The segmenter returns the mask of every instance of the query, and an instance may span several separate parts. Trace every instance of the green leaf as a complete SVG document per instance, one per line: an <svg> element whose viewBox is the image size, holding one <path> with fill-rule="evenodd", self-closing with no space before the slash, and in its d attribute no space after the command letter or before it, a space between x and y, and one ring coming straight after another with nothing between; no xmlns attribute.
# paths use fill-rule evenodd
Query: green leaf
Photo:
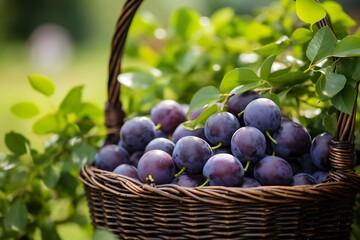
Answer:
<svg viewBox="0 0 360 240"><path fill-rule="evenodd" d="M193 96L190 102L189 108L188 112L201 108L213 101L219 100L219 99L221 95L218 89L212 86L207 86L198 90Z"/></svg>
<svg viewBox="0 0 360 240"><path fill-rule="evenodd" d="M30 102L20 102L18 103L17 103L11 107L11 110L13 114L20 118L30 118L34 117L40 113L40 111L39 109L34 103Z"/></svg>
<svg viewBox="0 0 360 240"><path fill-rule="evenodd" d="M341 91L344 87L346 83L346 78L344 75L340 74L334 73L331 68L328 68L325 73L325 77L324 81L320 81L321 85L320 84L322 95L323 95L331 98Z"/></svg>
<svg viewBox="0 0 360 240"><path fill-rule="evenodd" d="M334 107L340 111L345 113L350 114L352 111L356 98L356 92L354 88L354 87L349 84L346 84L342 91L341 91L331 99L331 101Z"/></svg>
<svg viewBox="0 0 360 240"><path fill-rule="evenodd" d="M16 155L22 155L26 153L27 153L27 145L29 145L29 141L22 135L18 133L12 132L10 132L5 135L5 143L9 150L15 154Z"/></svg>
<svg viewBox="0 0 360 240"><path fill-rule="evenodd" d="M278 40L276 42L270 43L261 47L254 49L254 52L258 53L258 54L263 56L278 55L286 51L290 44L290 40L287 36L283 36Z"/></svg>
<svg viewBox="0 0 360 240"><path fill-rule="evenodd" d="M273 86L278 87L284 87L293 86L297 84L299 84L309 79L309 75L303 72L299 71L295 72L286 72L283 74L279 75L275 74L276 75L270 75L269 79L266 81L269 83Z"/></svg>
<svg viewBox="0 0 360 240"><path fill-rule="evenodd" d="M347 82L355 85L356 80L360 80L360 57L349 57L347 58L339 58L337 62L336 68L336 72L340 74L342 74L347 78Z"/></svg>
<svg viewBox="0 0 360 240"><path fill-rule="evenodd" d="M93 161L94 157L96 153L96 149L88 144L88 143L82 141L73 146L72 156L73 162L77 165L79 169L86 164L91 164Z"/></svg>
<svg viewBox="0 0 360 240"><path fill-rule="evenodd" d="M264 85L263 84L260 80L259 82L255 82L242 85L238 86L231 91L233 94L237 94L241 93L258 88L259 88Z"/></svg>
<svg viewBox="0 0 360 240"><path fill-rule="evenodd" d="M360 37L354 36L347 36L340 41L335 48L332 55L336 57L345 57L360 56Z"/></svg>
<svg viewBox="0 0 360 240"><path fill-rule="evenodd" d="M5 215L4 220L4 225L6 229L11 230L18 232L25 233L27 224L27 219L28 211L24 201L22 199L18 199L14 202L13 202Z"/></svg>
<svg viewBox="0 0 360 240"><path fill-rule="evenodd" d="M59 168L55 166L49 165L44 170L42 174L43 178L42 179L46 186L51 189L55 188L60 178L60 170Z"/></svg>
<svg viewBox="0 0 360 240"><path fill-rule="evenodd" d="M326 80L324 73L323 75L322 73L316 82L315 87L316 92L318 96L321 101L326 101L330 99L329 97L323 94L323 90L326 83L325 84Z"/></svg>
<svg viewBox="0 0 360 240"><path fill-rule="evenodd" d="M326 12L324 8L317 2L313 0L297 0L296 3L296 11L297 15L300 19L306 23L311 24L313 24L321 20L326 17Z"/></svg>
<svg viewBox="0 0 360 240"><path fill-rule="evenodd" d="M329 57L332 53L336 46L337 40L334 34L329 27L323 27L318 31L310 42L306 51L306 54L308 58L312 63L321 61L322 60Z"/></svg>
<svg viewBox="0 0 360 240"><path fill-rule="evenodd" d="M81 104L81 100L82 96L83 86L77 86L73 88L72 88L65 97L62 101L59 107L60 110L65 113L77 112L79 109Z"/></svg>
<svg viewBox="0 0 360 240"><path fill-rule="evenodd" d="M54 114L48 114L39 119L35 122L32 128L34 133L41 135L51 133L57 133L61 128L61 127L64 123L64 119L60 119L62 118L58 115Z"/></svg>
<svg viewBox="0 0 360 240"><path fill-rule="evenodd" d="M51 96L54 92L55 90L55 86L52 80L51 80L47 77L43 75L37 74L33 74L28 77L28 78L31 85L35 90L47 96Z"/></svg>
<svg viewBox="0 0 360 240"><path fill-rule="evenodd" d="M44 224L40 226L42 239L53 240L61 240L61 238L58 233L56 226L52 220L46 219Z"/></svg>
<svg viewBox="0 0 360 240"><path fill-rule="evenodd" d="M341 23L341 27L342 26L346 29L348 29L355 26L356 25L356 21L349 16L344 10L342 6L339 2L333 1L326 1L322 3L322 4L324 8L330 17L331 21L333 24L337 23Z"/></svg>
<svg viewBox="0 0 360 240"><path fill-rule="evenodd" d="M91 119L94 121L99 123L104 121L103 118L104 118L103 113L103 111L96 105L92 103L84 102L83 102L80 107L78 114L79 117L82 118Z"/></svg>
<svg viewBox="0 0 360 240"><path fill-rule="evenodd" d="M224 28L225 27L229 26L228 24L234 19L235 13L234 9L230 7L224 7L226 8L222 8L214 12L211 17L211 22L215 29L215 31L218 31Z"/></svg>
<svg viewBox="0 0 360 240"><path fill-rule="evenodd" d="M205 108L205 110L201 112L201 113L196 119L184 122L185 123L182 123L184 127L185 128L189 130L193 130L197 127L201 127L204 126L205 123L208 118L212 115L221 111L220 110L219 106L215 103L213 103L211 104Z"/></svg>
<svg viewBox="0 0 360 240"><path fill-rule="evenodd" d="M200 17L199 13L192 9L187 7L182 7L184 8L179 8L173 12L172 16L170 18L170 26L172 31L175 36L178 36L186 40L191 39L193 35L193 33L200 29L201 28L200 21Z"/></svg>
<svg viewBox="0 0 360 240"><path fill-rule="evenodd" d="M110 231L103 229L96 229L94 232L92 240L117 240L117 239Z"/></svg>
<svg viewBox="0 0 360 240"><path fill-rule="evenodd" d="M313 35L312 31L308 30L310 29L302 28L298 28L292 33L291 37L291 41L296 44L302 44L307 42L310 41Z"/></svg>
<svg viewBox="0 0 360 240"><path fill-rule="evenodd" d="M244 85L250 83L258 82L261 80L260 79L257 75L252 69L244 67L245 68L237 68L227 73L226 73L221 82L220 87L220 91L223 93L227 93L229 92L236 87L240 85Z"/></svg>
<svg viewBox="0 0 360 240"><path fill-rule="evenodd" d="M290 87L276 94L278 99L279 99L279 102L282 102L286 100L287 98L287 94L294 88Z"/></svg>
<svg viewBox="0 0 360 240"><path fill-rule="evenodd" d="M143 90L148 88L155 84L155 78L153 74L146 72L142 72L138 71L140 72L129 72L120 74L117 79L123 85L128 87L132 89L141 89Z"/></svg>
<svg viewBox="0 0 360 240"><path fill-rule="evenodd" d="M175 56L176 62L175 66L176 70L182 73L188 73L194 66L197 60L197 57L196 52L194 49L190 48L186 47L188 48L185 48L178 51L180 52L176 52Z"/></svg>
<svg viewBox="0 0 360 240"><path fill-rule="evenodd" d="M260 78L264 80L267 80L271 72L271 68L273 64L276 57L276 55L271 55L265 59L261 66L260 71Z"/></svg>

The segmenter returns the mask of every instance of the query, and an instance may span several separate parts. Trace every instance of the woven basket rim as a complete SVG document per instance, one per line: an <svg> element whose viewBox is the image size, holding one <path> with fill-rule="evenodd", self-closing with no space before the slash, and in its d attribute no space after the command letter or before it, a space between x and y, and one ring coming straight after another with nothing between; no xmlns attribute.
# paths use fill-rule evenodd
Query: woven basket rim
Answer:
<svg viewBox="0 0 360 240"><path fill-rule="evenodd" d="M351 183L340 181L328 181L311 185L287 186L261 186L248 188L236 187L213 186L193 187L186 187L173 184L164 184L156 186L152 186L146 183L143 183L138 180L122 175L99 169L93 166L86 166L82 168L80 175L80 179L86 186L111 193L119 196L123 195L135 197L151 198L155 196L161 196L175 200L193 202L204 202L212 204L224 204L224 201L216 201L226 199L230 201L240 202L257 203L261 202L266 203L284 203L301 200L308 201L314 201L320 198L329 199L337 199L342 198L344 189L352 191L357 190ZM118 191L120 187L123 191Z"/></svg>

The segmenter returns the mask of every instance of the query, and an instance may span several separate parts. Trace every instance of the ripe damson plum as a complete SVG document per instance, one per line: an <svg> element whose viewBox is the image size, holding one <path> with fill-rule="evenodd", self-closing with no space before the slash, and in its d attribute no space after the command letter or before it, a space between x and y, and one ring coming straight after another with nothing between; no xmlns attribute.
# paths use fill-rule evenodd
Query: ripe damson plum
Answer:
<svg viewBox="0 0 360 240"><path fill-rule="evenodd" d="M287 186L291 185L293 176L292 168L288 162L282 158L275 156L266 156L255 165L254 172L254 178L258 181L264 186L275 185Z"/></svg>
<svg viewBox="0 0 360 240"><path fill-rule="evenodd" d="M216 154L222 153L225 153L232 154L231 149L228 147L219 147L221 148L217 148L213 149L214 156Z"/></svg>
<svg viewBox="0 0 360 240"><path fill-rule="evenodd" d="M185 173L181 174L181 175L174 178L171 183L174 184L185 187L196 187L202 184L203 183L199 181L199 179L191 175L189 175Z"/></svg>
<svg viewBox="0 0 360 240"><path fill-rule="evenodd" d="M193 130L186 129L181 123L175 130L173 133L171 140L175 143L180 139L183 137L188 136L195 136L201 138L205 140L204 128L202 127L196 128Z"/></svg>
<svg viewBox="0 0 360 240"><path fill-rule="evenodd" d="M178 169L185 170L189 174L200 174L206 161L213 155L213 151L210 146L205 140L198 137L192 136L186 136L178 140L173 151L172 157Z"/></svg>
<svg viewBox="0 0 360 240"><path fill-rule="evenodd" d="M276 104L276 103L269 99L265 98L257 98L250 102L246 107L244 111L244 122L246 126L251 126L256 128L263 132L267 132L271 133L275 131L280 125L281 121L281 113L280 109Z"/></svg>
<svg viewBox="0 0 360 240"><path fill-rule="evenodd" d="M240 124L237 118L232 114L228 112L220 112L212 115L206 120L204 128L205 137L211 144L216 145L221 144L222 147L230 146L231 138L235 131L240 128Z"/></svg>
<svg viewBox="0 0 360 240"><path fill-rule="evenodd" d="M188 116L189 116L189 120L194 120L198 117L199 117L200 114L205 110L206 110L206 107L204 107L202 108L196 109L190 112Z"/></svg>
<svg viewBox="0 0 360 240"><path fill-rule="evenodd" d="M307 173L298 173L293 176L293 180L292 184L293 186L302 185L311 185L316 184L316 182L315 178L311 175Z"/></svg>
<svg viewBox="0 0 360 240"><path fill-rule="evenodd" d="M130 163L129 159L129 155L127 151L123 148L119 146L114 144L110 144L103 147L96 153L95 158L95 165L100 169L108 171L113 171L117 166L121 164Z"/></svg>
<svg viewBox="0 0 360 240"><path fill-rule="evenodd" d="M165 151L166 152L171 155L172 155L173 150L175 146L175 143L174 143L170 140L169 139L160 137L161 138L156 138L149 142L145 148L145 152L156 149Z"/></svg>
<svg viewBox="0 0 360 240"><path fill-rule="evenodd" d="M140 117L135 117L125 122L120 131L120 140L125 146L133 151L144 150L146 146L155 136L155 125L152 120L147 117L142 116Z"/></svg>
<svg viewBox="0 0 360 240"><path fill-rule="evenodd" d="M266 150L266 139L264 135L261 131L254 127L249 126L245 126L238 129L233 135L231 141L231 150L232 154L236 157L243 163L248 162L246 161L256 162L263 158Z"/></svg>
<svg viewBox="0 0 360 240"><path fill-rule="evenodd" d="M272 134L272 138L275 139L276 143L274 142L272 143L272 147L276 155L286 159L295 159L303 155L308 152L309 152L311 144L311 137L309 133L306 128L299 124L293 121L282 121L280 127Z"/></svg>
<svg viewBox="0 0 360 240"><path fill-rule="evenodd" d="M144 152L145 151L137 151L133 153L130 156L129 160L131 164L132 165L136 167L137 167L139 159L140 159Z"/></svg>
<svg viewBox="0 0 360 240"><path fill-rule="evenodd" d="M151 150L143 154L138 163L138 173L140 180L144 183L154 183L158 185L170 183L173 179L176 169L175 165L171 156L167 153L161 150Z"/></svg>
<svg viewBox="0 0 360 240"><path fill-rule="evenodd" d="M173 132L179 124L183 123L186 119L186 115L181 105L177 102L173 100L167 99L168 100L163 100L158 103L151 109L150 113L150 117L153 122L157 125L159 125L161 130L167 134L173 133Z"/></svg>
<svg viewBox="0 0 360 240"><path fill-rule="evenodd" d="M331 134L327 133L323 133L314 137L311 144L310 152L313 163L319 170L322 170L327 171L329 168L329 148L332 137Z"/></svg>
<svg viewBox="0 0 360 240"><path fill-rule="evenodd" d="M318 171L313 172L312 175L314 178L316 182L316 183L320 183L326 180L328 177L329 176L327 171L318 170Z"/></svg>
<svg viewBox="0 0 360 240"><path fill-rule="evenodd" d="M244 92L240 93L236 93L230 96L227 102L227 111L228 111L238 117L239 117L239 114L244 111L246 106L253 100L259 98L260 98L260 96L257 92L253 90L251 90ZM237 88L235 88L229 93L231 94L234 92L236 92Z"/></svg>
<svg viewBox="0 0 360 240"><path fill-rule="evenodd" d="M312 157L311 157L310 153L307 153L297 158L297 162L298 162L300 166L301 172L312 174L314 172L318 170L318 169L313 163Z"/></svg>
<svg viewBox="0 0 360 240"><path fill-rule="evenodd" d="M244 171L243 167L241 163L237 158L230 154L222 153L221 154L217 154L208 159L204 166L203 170L203 174L205 178L209 181L209 186L229 186L227 187L240 186L244 179Z"/></svg>
<svg viewBox="0 0 360 240"><path fill-rule="evenodd" d="M132 178L135 179L140 180L138 174L137 168L132 165L128 164L122 164L118 166L113 170L113 174L114 173L127 176Z"/></svg>
<svg viewBox="0 0 360 240"><path fill-rule="evenodd" d="M244 188L248 188L261 186L261 184L256 180L252 178L246 177L245 176L243 182L240 187Z"/></svg>

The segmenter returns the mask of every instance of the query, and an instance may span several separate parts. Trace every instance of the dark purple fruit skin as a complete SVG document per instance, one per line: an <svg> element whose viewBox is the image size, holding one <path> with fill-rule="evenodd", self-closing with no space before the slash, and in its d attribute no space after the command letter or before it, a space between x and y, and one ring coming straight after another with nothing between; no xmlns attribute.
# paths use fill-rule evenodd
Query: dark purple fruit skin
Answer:
<svg viewBox="0 0 360 240"><path fill-rule="evenodd" d="M203 167L205 163L213 154L211 147L206 141L198 137L192 136L185 136L178 141L175 145L172 156L175 163L178 169L186 168L186 173L191 174L201 174Z"/></svg>
<svg viewBox="0 0 360 240"><path fill-rule="evenodd" d="M174 178L171 183L174 184L185 187L197 187L203 183L199 181L199 180L191 175L188 175L184 173L179 176Z"/></svg>
<svg viewBox="0 0 360 240"><path fill-rule="evenodd" d="M235 131L240 128L240 124L237 118L232 114L228 112L220 112L214 114L208 118L205 124L204 129L205 136L208 141L209 142L213 145L217 145L222 142L222 147L226 147L230 146L231 138Z"/></svg>
<svg viewBox="0 0 360 240"><path fill-rule="evenodd" d="M175 146L175 143L174 143L170 140L166 138L162 138L162 137L160 138L156 138L149 142L145 148L145 152L152 150L159 149L157 150L162 150L166 152L171 155L172 155L173 150Z"/></svg>
<svg viewBox="0 0 360 240"><path fill-rule="evenodd" d="M298 123L291 121L282 121L280 127L271 135L277 142L278 144L272 143L272 147L275 152L275 154L283 158L288 159L295 159L299 157L304 155L305 153L309 152L311 144L311 137L307 130L303 126Z"/></svg>
<svg viewBox="0 0 360 240"><path fill-rule="evenodd" d="M231 96L229 98L227 102L227 111L228 111L238 117L241 112L245 110L245 108L251 101L255 99L260 98L260 96L256 91L250 90L242 93L238 93ZM232 92L234 92L238 89L235 89L229 93L232 94Z"/></svg>
<svg viewBox="0 0 360 240"><path fill-rule="evenodd" d="M108 171L113 171L118 165L128 163L126 164L130 164L128 152L123 148L117 145L113 144L109 145L107 145L103 147L99 150L95 156L95 166L99 168L100 169Z"/></svg>
<svg viewBox="0 0 360 240"><path fill-rule="evenodd" d="M155 136L155 125L149 118L145 117L135 117L127 121L126 121L120 130L120 136L121 140L126 147L134 151L144 150L146 146Z"/></svg>
<svg viewBox="0 0 360 240"><path fill-rule="evenodd" d="M240 186L244 179L244 171L243 167L241 163L237 158L230 154L222 153L221 154L217 154L211 157L205 164L203 170L203 175L210 181L209 185L212 186L229 186L227 187Z"/></svg>
<svg viewBox="0 0 360 240"><path fill-rule="evenodd" d="M245 188L249 188L261 186L261 184L256 180L252 178L245 177L243 181L243 182L240 187Z"/></svg>
<svg viewBox="0 0 360 240"><path fill-rule="evenodd" d="M319 170L313 163L312 157L311 157L310 153L307 153L302 156L298 158L297 157L297 162L299 163L301 171L302 172L306 173L311 174L316 171Z"/></svg>
<svg viewBox="0 0 360 240"><path fill-rule="evenodd" d="M202 107L204 108L196 109L194 110L189 113L189 120L195 120L205 109L206 111L206 107Z"/></svg>
<svg viewBox="0 0 360 240"><path fill-rule="evenodd" d="M312 185L316 184L316 182L315 178L311 175L307 173L298 173L293 176L293 180L292 184L293 186L304 185Z"/></svg>
<svg viewBox="0 0 360 240"><path fill-rule="evenodd" d="M326 171L319 170L314 172L313 171L312 175L314 178L316 182L316 183L320 183L324 181L328 178L328 172Z"/></svg>
<svg viewBox="0 0 360 240"><path fill-rule="evenodd" d="M137 168L132 165L128 164L122 164L118 166L113 170L113 173L122 175L130 177L134 179L140 180L138 174Z"/></svg>
<svg viewBox="0 0 360 240"><path fill-rule="evenodd" d="M329 168L329 148L332 137L331 134L327 133L323 133L314 137L311 144L310 152L313 163L319 170L322 170L327 171Z"/></svg>
<svg viewBox="0 0 360 240"><path fill-rule="evenodd" d="M244 111L244 122L246 126L252 126L258 129L263 132L273 132L280 126L281 120L281 112L279 108L272 100L265 98L257 98L250 102L246 107Z"/></svg>
<svg viewBox="0 0 360 240"><path fill-rule="evenodd" d="M160 124L161 126L161 130L167 134L173 133L173 132L179 124L183 123L186 119L186 115L181 105L175 101L174 100L166 99L168 100L163 100L157 104L151 109L150 116L152 120L156 125Z"/></svg>
<svg viewBox="0 0 360 240"><path fill-rule="evenodd" d="M245 126L247 127L242 127L237 130L233 135L231 141L231 150L232 154L236 157L243 163L249 161L253 162L257 162L262 159L266 151L266 139L263 133L259 130L255 128L250 126Z"/></svg>
<svg viewBox="0 0 360 240"><path fill-rule="evenodd" d="M183 137L188 136L195 136L201 138L205 140L204 128L197 128L193 130L189 130L184 128L182 124L180 124L175 130L173 133L171 140L175 143L180 139Z"/></svg>
<svg viewBox="0 0 360 240"><path fill-rule="evenodd" d="M176 168L171 156L167 153L161 150L151 150L143 154L138 163L138 173L140 180L144 183L150 183L147 178L151 175L157 185L166 184L171 182L173 178L176 171Z"/></svg>
<svg viewBox="0 0 360 240"><path fill-rule="evenodd" d="M284 186L290 186L292 182L293 176L292 168L288 162L282 158L275 156L266 156L260 161L256 165L254 169L254 178L258 181L265 186L277 185Z"/></svg>
<svg viewBox="0 0 360 240"><path fill-rule="evenodd" d="M131 154L129 159L131 164L132 165L136 167L137 167L139 159L140 159L144 152L145 151L137 151Z"/></svg>

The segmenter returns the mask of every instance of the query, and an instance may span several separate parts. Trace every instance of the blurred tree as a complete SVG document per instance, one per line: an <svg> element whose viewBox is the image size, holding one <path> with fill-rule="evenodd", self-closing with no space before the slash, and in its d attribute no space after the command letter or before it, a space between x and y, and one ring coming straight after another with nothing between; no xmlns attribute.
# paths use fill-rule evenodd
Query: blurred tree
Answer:
<svg viewBox="0 0 360 240"><path fill-rule="evenodd" d="M87 15L83 8L86 4L86 1L82 0L75 1L69 0L54 0L50 1L46 0L34 0L30 1L22 0L6 0L2 3L1 12L3 21L4 40L26 40L34 29L40 24L49 23L53 23L58 24L68 30L75 41L80 41L86 38L86 37L89 32L89 26L87 23Z"/></svg>

